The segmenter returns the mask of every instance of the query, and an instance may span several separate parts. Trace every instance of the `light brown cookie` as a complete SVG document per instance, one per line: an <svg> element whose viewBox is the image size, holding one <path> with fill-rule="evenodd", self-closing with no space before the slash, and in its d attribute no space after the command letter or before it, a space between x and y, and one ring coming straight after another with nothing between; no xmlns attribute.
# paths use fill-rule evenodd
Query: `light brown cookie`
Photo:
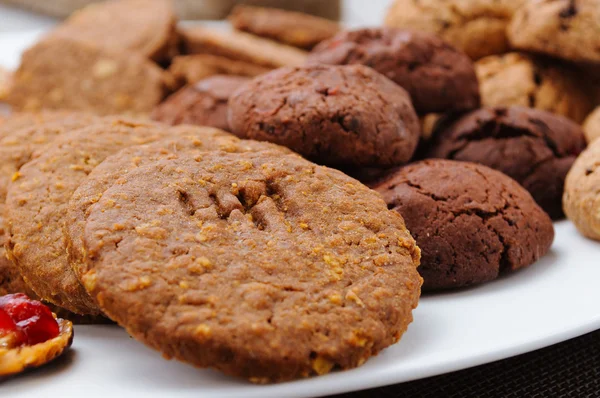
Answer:
<svg viewBox="0 0 600 398"><path fill-rule="evenodd" d="M586 86L578 71L567 65L554 60L517 53L509 53L502 55L496 55L483 58L476 62L476 70L480 86L482 105L487 106L506 106L515 105L540 109L568 117L576 122L581 123L592 108L593 104L592 98L586 91Z"/></svg>
<svg viewBox="0 0 600 398"><path fill-rule="evenodd" d="M12 72L8 70L1 67L0 68L0 101L2 101L6 99L9 93L11 87L12 81Z"/></svg>
<svg viewBox="0 0 600 398"><path fill-rule="evenodd" d="M583 129L587 139L588 143L590 143L600 137L600 106L593 111L593 112L588 115L583 124Z"/></svg>
<svg viewBox="0 0 600 398"><path fill-rule="evenodd" d="M17 110L36 111L42 109L65 109L85 111L101 114L130 113L137 114L148 112L163 99L167 91L168 75L156 65L139 54L116 51L111 51L80 41L55 36L37 44L24 53L20 66L14 76L13 85L7 101Z"/></svg>
<svg viewBox="0 0 600 398"><path fill-rule="evenodd" d="M473 59L478 59L491 54L500 54L506 52L509 46L506 34L506 28L512 16L525 0L396 0L390 8L386 16L385 25L393 27L421 30L434 33L465 52Z"/></svg>
<svg viewBox="0 0 600 398"><path fill-rule="evenodd" d="M516 12L508 29L508 36L511 43L515 48L542 53L572 61L600 63L600 6L597 0L528 0L521 9Z"/></svg>
<svg viewBox="0 0 600 398"><path fill-rule="evenodd" d="M296 155L263 152L227 153L213 150L196 159L185 157L157 161L128 172L118 183L113 184L89 210L84 232L86 267L82 279L87 290L97 299L101 308L134 336L167 356L264 383L302 377L356 367L400 338L412 320L411 310L417 305L421 282L416 270L420 253L398 213L389 212L380 195L337 170L317 166Z"/></svg>
<svg viewBox="0 0 600 398"><path fill-rule="evenodd" d="M185 52L191 54L212 54L236 60L273 68L285 66L301 66L306 60L306 52L290 46L285 45L266 39L261 38L242 32L230 32L213 30L203 27L194 27L182 30L183 41Z"/></svg>
<svg viewBox="0 0 600 398"><path fill-rule="evenodd" d="M197 54L195 55L178 56L174 58L172 63L169 68L169 71L180 85L192 84L208 77L216 75L231 75L253 77L267 72L273 68L258 65L247 62L237 61L225 57L208 54Z"/></svg>
<svg viewBox="0 0 600 398"><path fill-rule="evenodd" d="M228 18L233 28L300 48L310 49L322 41L331 38L340 30L340 25L333 21L303 13L271 8L242 5L237 5L232 11Z"/></svg>
<svg viewBox="0 0 600 398"><path fill-rule="evenodd" d="M174 49L176 33L176 18L172 0L111 0L92 4L75 12L63 23L50 33L49 35L73 38L112 50L132 51L156 61L163 61L169 59Z"/></svg>
<svg viewBox="0 0 600 398"><path fill-rule="evenodd" d="M564 211L567 216L575 225L580 232L585 236L600 241L600 140L596 140L578 157L568 174L565 183L565 190L563 200Z"/></svg>
<svg viewBox="0 0 600 398"><path fill-rule="evenodd" d="M145 124L130 120L115 119L73 131L36 152L32 160L23 166L9 187L6 203L5 216L7 235L6 249L9 256L20 270L23 277L39 297L76 313L93 315L97 313L96 307L75 276L68 263L63 228L68 202L72 194L93 168L109 155L125 147L149 142L168 137L171 133L166 126L151 123Z"/></svg>
<svg viewBox="0 0 600 398"><path fill-rule="evenodd" d="M65 121L74 118L79 118L82 113L69 111L44 110L40 112L15 112L6 117L2 123L0 123L0 139L2 139L9 135L13 134L17 131L29 127L41 126L47 123Z"/></svg>

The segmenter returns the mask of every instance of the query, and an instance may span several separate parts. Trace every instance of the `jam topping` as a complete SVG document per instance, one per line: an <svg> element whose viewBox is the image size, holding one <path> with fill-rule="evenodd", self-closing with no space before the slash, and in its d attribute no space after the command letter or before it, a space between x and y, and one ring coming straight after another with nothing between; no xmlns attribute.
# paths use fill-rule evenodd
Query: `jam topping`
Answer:
<svg viewBox="0 0 600 398"><path fill-rule="evenodd" d="M33 345L44 342L59 335L59 326L52 313L49 308L40 302L35 300L31 300L24 294L19 293L17 294L11 294L0 297L0 345L12 347L23 345Z"/></svg>

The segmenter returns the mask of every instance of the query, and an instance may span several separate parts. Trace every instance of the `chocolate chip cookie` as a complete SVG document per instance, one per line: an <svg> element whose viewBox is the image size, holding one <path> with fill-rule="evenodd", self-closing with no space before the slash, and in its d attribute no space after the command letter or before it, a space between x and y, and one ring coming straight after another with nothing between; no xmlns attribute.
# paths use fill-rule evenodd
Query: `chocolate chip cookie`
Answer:
<svg viewBox="0 0 600 398"><path fill-rule="evenodd" d="M523 7L516 12L508 28L508 35L512 46L519 49L547 54L572 61L600 63L600 8L596 0L539 0L526 2Z"/></svg>
<svg viewBox="0 0 600 398"><path fill-rule="evenodd" d="M239 76L217 75L200 81L182 89L169 97L154 110L151 116L154 120L173 125L186 123L191 124L209 126L226 130L230 130L227 118L228 100L234 91L251 79Z"/></svg>
<svg viewBox="0 0 600 398"><path fill-rule="evenodd" d="M111 186L89 210L84 232L87 266L82 278L84 285L106 313L126 328L131 335L160 351L166 358L173 357L201 367L210 367L257 382L279 381L355 367L399 339L412 319L411 311L417 304L421 280L416 269L420 253L399 215L388 210L378 194L338 171L315 165L295 155L256 152L232 153L213 151L194 159L189 157L161 160L132 170Z"/></svg>
<svg viewBox="0 0 600 398"><path fill-rule="evenodd" d="M374 189L382 195L388 206L401 214L422 252L421 265L418 269L424 279L423 290L431 290L455 288L481 283L495 279L501 274L530 265L547 253L555 236L551 220L535 202L528 192L516 182L502 173L477 164L445 160L426 160L403 167Z"/></svg>
<svg viewBox="0 0 600 398"><path fill-rule="evenodd" d="M176 46L177 35L175 30L176 24L176 17L172 2L168 0L114 0L95 3L83 8L72 14L69 18L50 33L50 35L76 38L94 45L110 49L118 49L135 52L159 62L168 60Z"/></svg>
<svg viewBox="0 0 600 398"><path fill-rule="evenodd" d="M434 133L434 138L426 154L427 157L454 159L479 163L503 172L523 185L538 203L552 218L557 219L563 217L562 204L562 196L565 177L575 159L586 146L584 135L580 127L569 119L540 110L518 107L495 107L474 111L447 123L442 123Z"/></svg>
<svg viewBox="0 0 600 398"><path fill-rule="evenodd" d="M72 194L93 168L107 156L127 146L145 143L168 137L170 133L166 126L123 119L105 121L69 133L36 152L31 161L23 165L8 188L5 216L7 235L6 249L9 256L19 269L27 282L40 298L76 313L95 315L95 305L75 276L68 263L63 232L63 227L68 201Z"/></svg>
<svg viewBox="0 0 600 398"><path fill-rule="evenodd" d="M488 55L506 53L509 45L506 33L507 26L515 12L526 0L395 0L388 12L385 19L385 25L392 27L412 29L434 33L466 53L473 59L478 59Z"/></svg>
<svg viewBox="0 0 600 398"><path fill-rule="evenodd" d="M586 136L587 141L590 143L596 139L600 137L600 106L593 111L593 112L588 115L583 124L583 129Z"/></svg>
<svg viewBox="0 0 600 398"><path fill-rule="evenodd" d="M330 38L340 30L340 25L333 21L307 14L279 9L244 5L237 5L232 11L228 18L234 28L294 46L306 49L310 49L320 42Z"/></svg>
<svg viewBox="0 0 600 398"><path fill-rule="evenodd" d="M360 64L369 66L398 84L408 91L416 111L420 114L458 110L467 110L478 108L480 103L478 82L472 61L463 53L432 34L421 32L389 28L369 28L342 32L331 39L321 43L310 53L307 61L310 65L319 63L336 65L351 64Z"/></svg>
<svg viewBox="0 0 600 398"><path fill-rule="evenodd" d="M565 213L583 235L592 239L600 240L600 197L598 193L600 192L600 140L596 140L578 157L568 174L565 183L565 189L563 201Z"/></svg>
<svg viewBox="0 0 600 398"><path fill-rule="evenodd" d="M92 45L86 42L60 36L54 36L38 43L24 53L19 67L14 75L12 88L7 101L17 110L36 111L42 109L64 109L84 111L100 114L115 114L122 113L141 114L150 112L164 97L169 89L170 82L166 73L151 61L138 54L110 50Z"/></svg>
<svg viewBox="0 0 600 398"><path fill-rule="evenodd" d="M486 57L476 62L476 69L481 91L482 102L484 106L507 106L516 105L540 109L568 117L580 124L593 107L592 97L586 92L587 86L580 77L580 72L565 64L549 59L517 53L508 54Z"/></svg>
<svg viewBox="0 0 600 398"><path fill-rule="evenodd" d="M229 125L232 132L240 137L268 141L283 145L320 164L333 165L387 167L407 162L413 154L419 139L419 122L406 91L382 75L363 65L315 65L295 68L282 68L255 78L232 95L229 101Z"/></svg>

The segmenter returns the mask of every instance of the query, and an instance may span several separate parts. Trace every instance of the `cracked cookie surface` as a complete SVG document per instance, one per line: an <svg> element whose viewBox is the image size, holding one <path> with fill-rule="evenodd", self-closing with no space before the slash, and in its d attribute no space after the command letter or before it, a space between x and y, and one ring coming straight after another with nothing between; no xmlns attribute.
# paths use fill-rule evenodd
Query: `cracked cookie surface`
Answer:
<svg viewBox="0 0 600 398"><path fill-rule="evenodd" d="M303 67L279 69L256 78L232 95L229 102L229 124L232 132L240 137L273 142L287 147L320 164L389 167L407 162L413 154L418 143L420 126L408 93L386 77L363 65L314 65Z"/></svg>
<svg viewBox="0 0 600 398"><path fill-rule="evenodd" d="M508 36L513 47L524 50L546 54L572 61L600 63L600 7L597 0L543 0L533 1L529 0L515 14L508 28Z"/></svg>
<svg viewBox="0 0 600 398"><path fill-rule="evenodd" d="M385 19L385 25L393 27L421 30L434 33L466 53L474 60L488 55L505 53L509 47L508 40L506 36L506 29L514 13L527 0L396 0L390 8Z"/></svg>
<svg viewBox="0 0 600 398"><path fill-rule="evenodd" d="M422 32L388 28L370 28L342 32L330 39L319 44L309 55L307 62L338 65L349 64L361 64L371 67L408 91L417 113L421 114L478 108L480 103L478 82L472 61L463 53L432 34Z"/></svg>
<svg viewBox="0 0 600 398"><path fill-rule="evenodd" d="M576 157L582 152L586 145L584 136L580 126L567 118L539 110L519 107L496 107L477 110L451 121L439 124L425 157L452 159L479 163L503 172L514 179L526 188L541 207L554 219L563 217L562 198L565 177Z"/></svg>
<svg viewBox="0 0 600 398"><path fill-rule="evenodd" d="M445 289L466 286L493 280L503 273L515 270L531 264L547 253L555 236L551 220L520 185L506 175L483 166L471 163L437 159L422 161L403 167L374 189L382 195L388 206L401 214L422 251L421 265L418 270L424 279L423 290Z"/></svg>
<svg viewBox="0 0 600 398"><path fill-rule="evenodd" d="M592 239L600 240L600 140L595 140L577 159L568 174L565 183L564 201L563 199L565 213L583 235Z"/></svg>
<svg viewBox="0 0 600 398"><path fill-rule="evenodd" d="M565 64L544 58L518 53L509 53L502 55L485 57L475 64L481 92L481 101L484 106L522 106L544 110L568 117L578 123L582 122L594 105L590 94L586 92L587 88L586 83L578 76L580 72Z"/></svg>
<svg viewBox="0 0 600 398"><path fill-rule="evenodd" d="M79 314L97 315L97 308L85 291L68 264L63 228L68 201L72 194L93 168L107 156L125 147L154 141L168 137L173 133L167 126L151 123L140 123L134 120L115 117L79 130L72 131L37 151L31 160L22 167L9 186L5 211L7 234L6 250L11 259L21 271L23 277L38 296L47 301Z"/></svg>
<svg viewBox="0 0 600 398"><path fill-rule="evenodd" d="M84 232L87 268L81 277L87 290L98 300L100 307L134 336L169 356L203 367L211 367L258 382L277 381L355 367L399 339L412 319L411 311L417 304L421 282L417 271L419 251L398 213L390 212L378 194L340 172L311 163L296 155L262 152L228 153L214 150L195 159L188 157L160 160L132 170L118 183L113 184L89 210Z"/></svg>

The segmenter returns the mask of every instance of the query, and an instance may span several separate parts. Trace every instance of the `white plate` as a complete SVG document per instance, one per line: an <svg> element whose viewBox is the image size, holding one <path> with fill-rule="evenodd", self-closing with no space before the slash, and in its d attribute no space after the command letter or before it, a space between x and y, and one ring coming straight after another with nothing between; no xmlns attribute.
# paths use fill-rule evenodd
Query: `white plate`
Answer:
<svg viewBox="0 0 600 398"><path fill-rule="evenodd" d="M539 262L528 268L485 285L457 292L423 297L414 315L414 321L401 341L357 369L305 380L268 386L257 386L207 370L201 370L173 361L166 361L157 353L128 337L124 331L115 326L78 326L71 354L54 365L5 382L0 387L1 397L74 397L99 398L125 396L164 397L299 397L318 396L364 389L412 380L478 365L544 347L600 328L600 288L600 244L581 237L570 222L556 223L556 240L551 252ZM20 52L36 38L35 33L0 35L0 65L12 67L17 64Z"/></svg>

